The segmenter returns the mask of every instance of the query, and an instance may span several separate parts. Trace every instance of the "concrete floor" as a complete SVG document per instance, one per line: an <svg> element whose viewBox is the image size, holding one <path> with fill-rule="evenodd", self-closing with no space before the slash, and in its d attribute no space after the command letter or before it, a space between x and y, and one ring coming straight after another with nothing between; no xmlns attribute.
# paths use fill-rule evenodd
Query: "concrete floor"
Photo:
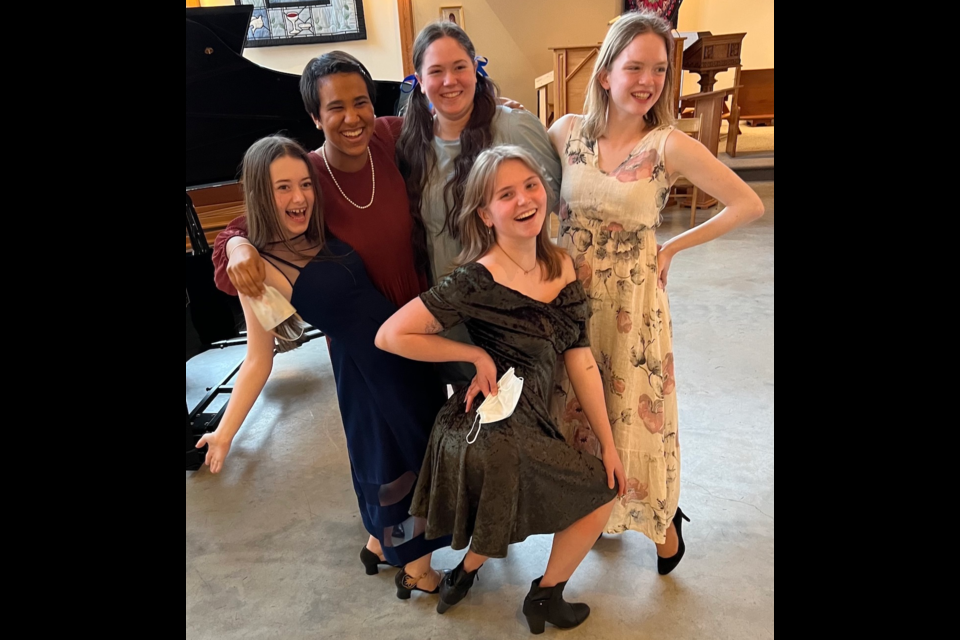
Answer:
<svg viewBox="0 0 960 640"><path fill-rule="evenodd" d="M274 374L239 435L224 472L215 478L205 470L186 474L186 636L187 640L250 638L365 640L494 640L530 637L520 609L531 581L543 574L551 543L550 537L535 538L513 548L510 559L490 562L467 601L444 617L435 614L436 597L419 594L405 604L394 597L393 571L366 578L357 556L367 537L357 513L331 369L322 340L277 359ZM591 553L568 587L569 598L590 603L594 615L582 628L561 634L565 639L773 639L775 601L774 554L774 183L753 183L769 210L765 219L706 246L682 254L675 260L671 281L684 459L682 508L694 521L685 528L688 556L671 578L657 576L655 546L638 534L605 538ZM204 354L187 363L186 396L192 407L210 384L244 356L242 347ZM688 228L688 211L667 210L661 241ZM436 568L453 568L461 556L448 550L435 556ZM548 637L562 633L548 627Z"/></svg>

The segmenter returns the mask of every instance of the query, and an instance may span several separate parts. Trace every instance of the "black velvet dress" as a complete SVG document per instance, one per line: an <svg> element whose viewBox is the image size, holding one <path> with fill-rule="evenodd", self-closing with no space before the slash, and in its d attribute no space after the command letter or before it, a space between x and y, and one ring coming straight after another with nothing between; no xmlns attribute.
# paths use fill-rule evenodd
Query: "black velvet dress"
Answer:
<svg viewBox="0 0 960 640"><path fill-rule="evenodd" d="M465 390L451 398L437 417L410 513L427 520L427 539L453 535L453 549L471 548L475 553L493 558L506 558L509 546L531 536L561 532L615 498L617 491L609 489L602 460L574 449L566 442L551 417L549 407L557 361L568 349L590 347L585 327L589 316L589 302L579 281L569 284L552 304L542 303L497 283L484 265L470 264L459 269L433 289L423 294L420 299L446 330L465 322L474 343L487 351L497 365L498 377L515 367L517 377L524 378L523 393L515 413L505 421L483 426L475 444L467 444L468 435L475 423L476 412L465 413Z"/></svg>

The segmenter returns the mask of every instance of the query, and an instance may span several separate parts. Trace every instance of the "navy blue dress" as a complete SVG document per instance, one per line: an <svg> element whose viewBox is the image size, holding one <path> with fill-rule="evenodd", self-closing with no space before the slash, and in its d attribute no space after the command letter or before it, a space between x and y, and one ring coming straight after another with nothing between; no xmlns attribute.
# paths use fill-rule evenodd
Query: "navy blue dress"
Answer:
<svg viewBox="0 0 960 640"><path fill-rule="evenodd" d="M450 537L427 541L425 537L425 520L410 516L411 504L436 416L446 400L434 368L429 364L414 362L377 349L374 339L382 324L399 310L371 282L361 257L346 243L331 238L317 257L302 268L265 251L261 254L285 275L293 287L292 303L303 320L329 336L331 355L355 488L365 529L381 542L387 562L401 567L451 543Z"/></svg>

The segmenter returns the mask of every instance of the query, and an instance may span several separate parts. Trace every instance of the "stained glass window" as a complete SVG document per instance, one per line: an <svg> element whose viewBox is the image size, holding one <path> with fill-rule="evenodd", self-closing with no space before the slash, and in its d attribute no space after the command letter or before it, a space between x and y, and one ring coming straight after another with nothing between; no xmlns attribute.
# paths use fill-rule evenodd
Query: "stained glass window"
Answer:
<svg viewBox="0 0 960 640"><path fill-rule="evenodd" d="M247 35L246 46L257 47L336 42L367 39L362 0L235 0L237 5L253 5L254 9Z"/></svg>

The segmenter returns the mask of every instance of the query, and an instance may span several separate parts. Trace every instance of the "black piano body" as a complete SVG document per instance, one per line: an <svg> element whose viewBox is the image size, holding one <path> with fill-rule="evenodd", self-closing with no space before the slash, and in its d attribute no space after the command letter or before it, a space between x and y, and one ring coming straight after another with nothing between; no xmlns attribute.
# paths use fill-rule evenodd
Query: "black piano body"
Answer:
<svg viewBox="0 0 960 640"><path fill-rule="evenodd" d="M244 42L253 10L251 5L186 9L186 226L193 250L186 254L186 360L218 344L236 339L240 334L242 314L237 300L217 290L213 280L212 252L191 198L191 192L238 182L243 155L253 143L266 136L279 133L295 139L308 149L317 149L323 142L323 135L315 126L304 108L299 89L300 76L275 71L259 66L243 57ZM399 114L403 97L400 82L378 81L375 109L378 116ZM197 470L203 462L203 453L195 449L196 440L213 425L209 420L199 424L187 406L186 417L187 470Z"/></svg>

